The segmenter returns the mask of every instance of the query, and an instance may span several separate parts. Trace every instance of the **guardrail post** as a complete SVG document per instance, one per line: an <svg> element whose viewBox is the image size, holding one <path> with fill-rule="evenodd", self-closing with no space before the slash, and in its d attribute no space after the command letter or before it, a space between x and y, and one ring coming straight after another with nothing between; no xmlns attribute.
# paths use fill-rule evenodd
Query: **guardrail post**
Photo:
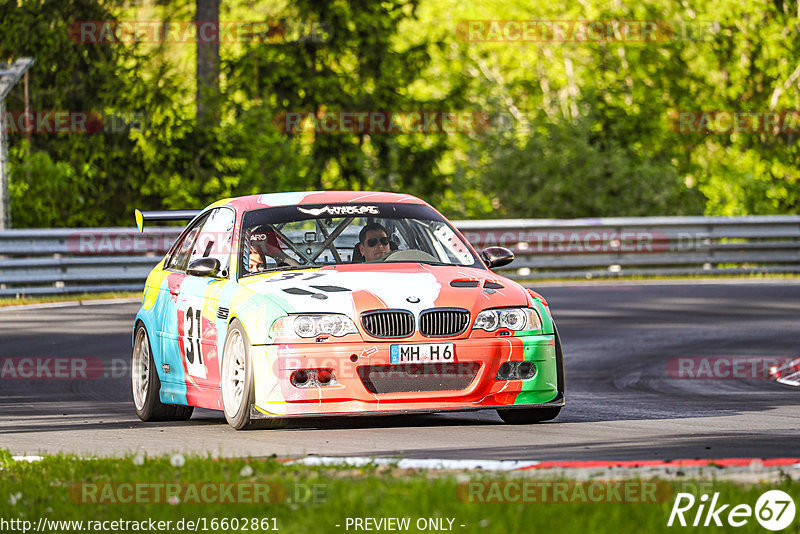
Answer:
<svg viewBox="0 0 800 534"><path fill-rule="evenodd" d="M5 69L0 69L0 198L0 231L9 228L11 224L9 198L9 185L8 138L5 126L5 98L22 76L34 63L34 58L22 58L17 60Z"/></svg>

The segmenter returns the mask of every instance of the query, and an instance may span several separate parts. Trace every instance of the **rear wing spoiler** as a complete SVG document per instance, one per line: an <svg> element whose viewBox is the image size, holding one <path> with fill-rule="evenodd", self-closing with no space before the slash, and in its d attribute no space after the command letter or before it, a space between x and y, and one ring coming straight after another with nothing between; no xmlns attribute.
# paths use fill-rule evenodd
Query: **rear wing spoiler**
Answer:
<svg viewBox="0 0 800 534"><path fill-rule="evenodd" d="M141 211L136 209L134 213L138 230L143 233L144 223L146 221L160 221L164 222L169 221L189 221L198 215L203 210L171 210L149 211Z"/></svg>

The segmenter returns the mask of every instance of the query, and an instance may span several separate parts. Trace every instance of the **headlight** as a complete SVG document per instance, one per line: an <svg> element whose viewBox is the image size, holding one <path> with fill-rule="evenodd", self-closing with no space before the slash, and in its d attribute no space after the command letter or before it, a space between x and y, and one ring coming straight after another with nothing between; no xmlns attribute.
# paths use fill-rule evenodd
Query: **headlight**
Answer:
<svg viewBox="0 0 800 534"><path fill-rule="evenodd" d="M528 330L537 330L541 328L541 322L537 313L533 308L500 308L485 310L479 313L473 325L473 329L478 330L494 331L500 328L506 328L513 331Z"/></svg>
<svg viewBox="0 0 800 534"><path fill-rule="evenodd" d="M350 333L358 332L352 320L344 314L300 314L298 315L291 315L279 319L273 324L270 334L272 338L283 338L290 337L311 338L321 335L329 335L340 337Z"/></svg>

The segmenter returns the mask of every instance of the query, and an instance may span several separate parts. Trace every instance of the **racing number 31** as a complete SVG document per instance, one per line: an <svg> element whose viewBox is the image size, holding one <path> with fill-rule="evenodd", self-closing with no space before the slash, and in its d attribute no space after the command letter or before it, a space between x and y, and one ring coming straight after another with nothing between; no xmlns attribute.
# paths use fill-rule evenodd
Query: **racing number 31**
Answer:
<svg viewBox="0 0 800 534"><path fill-rule="evenodd" d="M190 305L186 311L184 324L186 333L184 342L187 371L190 375L202 378L206 378L206 373L203 361L201 340L202 308L193 309Z"/></svg>
<svg viewBox="0 0 800 534"><path fill-rule="evenodd" d="M189 364L194 364L195 356L194 343L196 343L198 360L198 364L202 365L201 334L201 309L196 309L196 318L193 312L193 308L189 307L186 312L186 316L185 320L188 325L187 330L186 357ZM193 340L193 325L196 324L196 333Z"/></svg>

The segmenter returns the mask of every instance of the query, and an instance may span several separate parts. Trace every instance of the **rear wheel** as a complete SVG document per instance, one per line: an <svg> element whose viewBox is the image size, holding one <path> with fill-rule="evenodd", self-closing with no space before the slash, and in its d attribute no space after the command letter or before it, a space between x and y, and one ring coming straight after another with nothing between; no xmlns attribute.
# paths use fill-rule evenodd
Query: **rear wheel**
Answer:
<svg viewBox="0 0 800 534"><path fill-rule="evenodd" d="M556 418L563 407L547 407L545 408L501 409L497 410L498 414L503 421L509 424L528 424L548 421ZM555 323L553 323L555 340L555 349L557 376L557 388L560 393L564 393L564 375L563 350Z"/></svg>
<svg viewBox="0 0 800 534"><path fill-rule="evenodd" d="M160 382L155 367L148 335L144 325L140 323L137 327L134 344L131 371L133 400L137 414L141 420L146 422L153 421L188 420L192 414L194 407L162 403L159 398Z"/></svg>

